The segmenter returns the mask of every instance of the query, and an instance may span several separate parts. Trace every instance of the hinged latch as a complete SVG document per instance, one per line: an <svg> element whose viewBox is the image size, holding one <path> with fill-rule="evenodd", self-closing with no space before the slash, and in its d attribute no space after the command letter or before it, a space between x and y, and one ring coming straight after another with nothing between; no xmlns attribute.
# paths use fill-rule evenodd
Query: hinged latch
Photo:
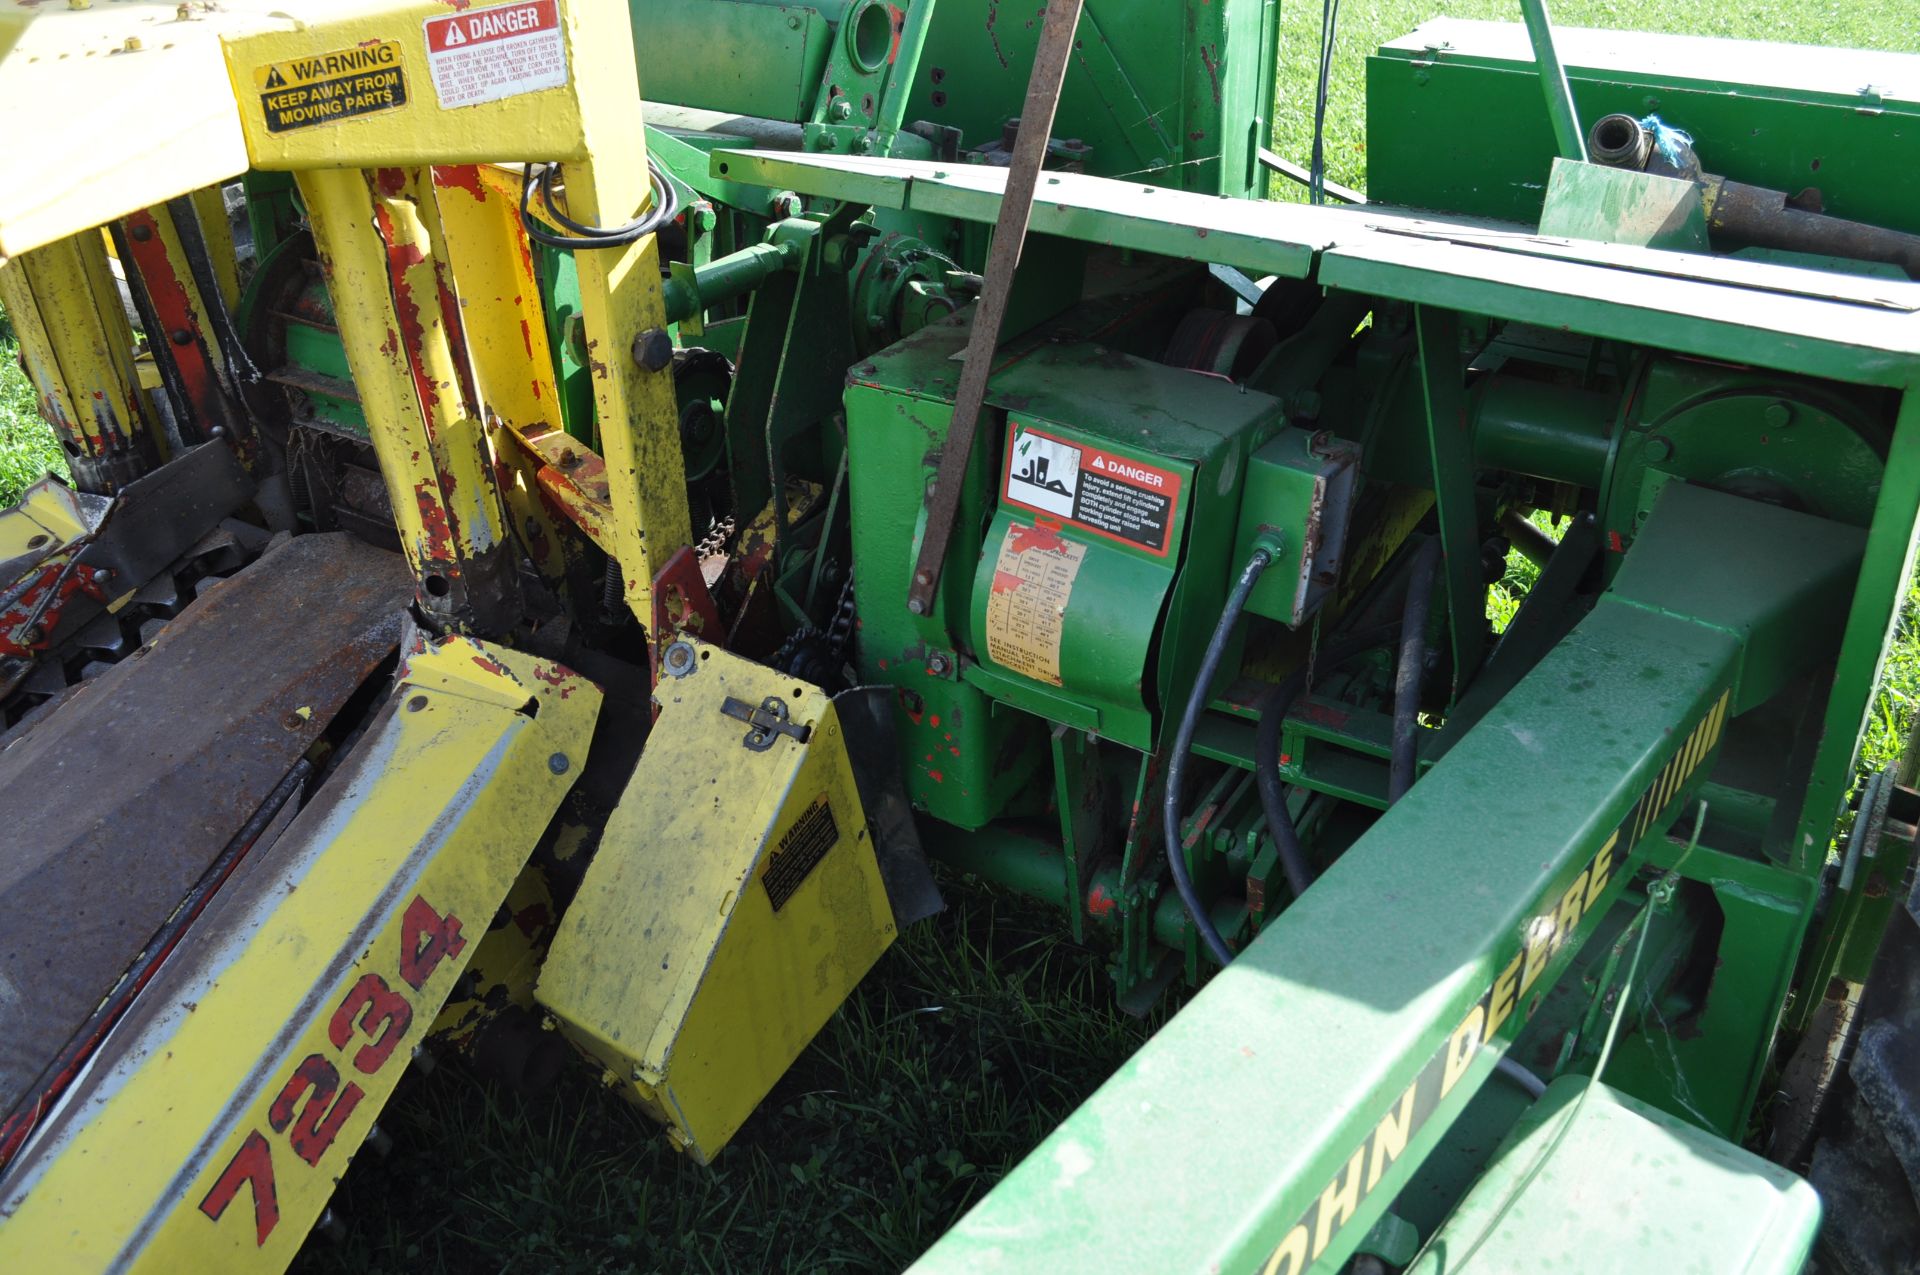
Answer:
<svg viewBox="0 0 1920 1275"><path fill-rule="evenodd" d="M730 695L720 708L723 714L749 724L750 729L743 739L743 746L754 751L765 751L771 748L777 736L784 734L803 744L810 738L811 726L793 724L785 700L769 695L756 707Z"/></svg>

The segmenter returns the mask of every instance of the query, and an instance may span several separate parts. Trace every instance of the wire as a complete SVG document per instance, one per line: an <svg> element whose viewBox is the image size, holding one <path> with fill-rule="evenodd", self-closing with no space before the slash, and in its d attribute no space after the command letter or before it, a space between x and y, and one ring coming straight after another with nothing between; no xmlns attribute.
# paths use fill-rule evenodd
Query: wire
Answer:
<svg viewBox="0 0 1920 1275"><path fill-rule="evenodd" d="M1229 638L1256 583L1272 559L1268 549L1259 548L1251 555L1220 617L1204 655L1185 708L1171 754L1163 802L1164 840L1169 868L1182 903L1208 951L1223 968L1233 960L1233 953L1207 914L1190 877L1180 836L1183 779L1195 731Z"/></svg>
<svg viewBox="0 0 1920 1275"><path fill-rule="evenodd" d="M650 208L635 220L619 227L598 227L574 220L554 198L554 185L561 166L554 164L543 165L535 177L531 163L523 170L520 209L522 222L530 240L568 253L580 249L616 248L632 244L677 218L681 207L678 189L655 161L649 158ZM537 188L546 216L570 233L561 234L545 228L532 213L531 197Z"/></svg>
<svg viewBox="0 0 1920 1275"><path fill-rule="evenodd" d="M1325 122L1328 105L1334 48L1337 31L1340 0L1323 0L1321 40L1314 113L1314 129L1309 184L1309 202L1319 206L1326 203Z"/></svg>

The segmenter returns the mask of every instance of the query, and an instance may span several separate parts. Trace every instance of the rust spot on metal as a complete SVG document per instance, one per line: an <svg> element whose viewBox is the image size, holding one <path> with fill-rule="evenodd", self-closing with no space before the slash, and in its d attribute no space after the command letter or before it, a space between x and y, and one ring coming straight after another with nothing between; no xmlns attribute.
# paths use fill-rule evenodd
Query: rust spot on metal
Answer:
<svg viewBox="0 0 1920 1275"><path fill-rule="evenodd" d="M398 167L383 167L376 170L375 175L376 186L380 194L390 198L398 198L405 189L406 181L405 171Z"/></svg>
<svg viewBox="0 0 1920 1275"><path fill-rule="evenodd" d="M454 560L454 542L447 511L435 484L423 481L415 485L417 504L425 543L422 547L421 566L449 564Z"/></svg>
<svg viewBox="0 0 1920 1275"><path fill-rule="evenodd" d="M1199 50L1201 59L1210 80L1213 100L1216 105L1221 102L1221 92L1218 75L1217 47L1212 45L1202 45Z"/></svg>
<svg viewBox="0 0 1920 1275"><path fill-rule="evenodd" d="M998 18L998 0L990 0L986 12L985 28L996 55L1003 69L1010 65L1002 47L995 29Z"/></svg>

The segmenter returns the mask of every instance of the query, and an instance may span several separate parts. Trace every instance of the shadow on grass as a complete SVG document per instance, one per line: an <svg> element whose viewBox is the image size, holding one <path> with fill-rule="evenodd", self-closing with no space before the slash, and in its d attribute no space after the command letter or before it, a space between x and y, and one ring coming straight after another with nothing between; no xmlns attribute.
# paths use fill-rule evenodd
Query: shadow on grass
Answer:
<svg viewBox="0 0 1920 1275"><path fill-rule="evenodd" d="M1099 955L1062 938L1060 916L1013 898L948 881L949 911L910 930L864 981L710 1169L676 1154L652 1124L577 1064L551 1092L529 1097L487 1085L457 1061L406 1079L380 1120L396 1144L385 1160L364 1152L340 1185L333 1204L349 1229L343 1243L310 1238L296 1270L895 1271L912 1261L1147 1038L1172 1007L1143 1022L1119 1014Z"/></svg>

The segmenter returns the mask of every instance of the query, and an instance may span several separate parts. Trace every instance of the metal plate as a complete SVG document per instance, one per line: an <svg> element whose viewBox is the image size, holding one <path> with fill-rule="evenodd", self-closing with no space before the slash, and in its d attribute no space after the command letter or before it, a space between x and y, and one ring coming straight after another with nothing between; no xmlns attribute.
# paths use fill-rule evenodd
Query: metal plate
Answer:
<svg viewBox="0 0 1920 1275"><path fill-rule="evenodd" d="M413 584L402 560L340 534L299 537L200 598L143 651L80 687L68 701L0 753L0 907L10 919L0 953L0 1111L10 1110L184 894L349 697L394 649Z"/></svg>

